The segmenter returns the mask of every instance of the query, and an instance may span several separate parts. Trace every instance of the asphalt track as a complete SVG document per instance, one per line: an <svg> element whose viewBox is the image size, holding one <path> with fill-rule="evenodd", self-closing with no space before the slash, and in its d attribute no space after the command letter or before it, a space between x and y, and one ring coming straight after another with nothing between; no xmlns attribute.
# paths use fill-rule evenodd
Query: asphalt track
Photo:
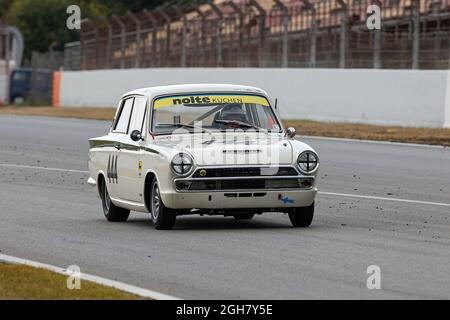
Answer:
<svg viewBox="0 0 450 320"><path fill-rule="evenodd" d="M100 203L86 182L88 138L103 134L109 126L109 122L50 118L1 116L0 122L0 249L2 253L64 267L76 264L85 272L187 299L288 299L333 298L382 299L450 298L450 150L442 148L304 138L319 152L321 160L319 188L322 192L317 199L316 214L312 227L305 229L292 228L287 216L275 213L259 216L247 222L221 217L183 217L178 219L175 230L159 232L153 228L147 215L134 213L126 223L109 223L103 218ZM381 269L381 290L369 290L366 286L368 265L378 265ZM392 197L408 201L391 201Z"/></svg>

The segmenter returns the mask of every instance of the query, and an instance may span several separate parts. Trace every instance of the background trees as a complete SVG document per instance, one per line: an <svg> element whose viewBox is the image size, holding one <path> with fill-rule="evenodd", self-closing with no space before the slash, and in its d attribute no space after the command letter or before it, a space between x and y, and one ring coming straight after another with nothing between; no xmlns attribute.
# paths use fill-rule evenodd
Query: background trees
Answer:
<svg viewBox="0 0 450 320"><path fill-rule="evenodd" d="M86 0L0 0L0 19L10 25L18 27L24 35L25 47L24 58L29 59L32 51L44 52L48 51L51 44L55 50L62 50L65 43L78 40L79 33L75 31L66 29L66 20L68 16L66 10L69 5L75 4L80 6L81 10L82 18L93 18L114 13L120 14L129 11L135 12L146 8L151 9L166 2L162 0L136 0L132 1L124 0L100 0L96 1ZM186 0L182 2L190 2Z"/></svg>

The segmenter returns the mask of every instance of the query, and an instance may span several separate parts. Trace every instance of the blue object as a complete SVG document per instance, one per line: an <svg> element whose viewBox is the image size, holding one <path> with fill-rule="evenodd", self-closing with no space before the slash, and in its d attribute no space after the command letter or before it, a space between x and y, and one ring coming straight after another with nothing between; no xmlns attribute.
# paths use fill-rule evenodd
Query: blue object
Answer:
<svg viewBox="0 0 450 320"><path fill-rule="evenodd" d="M20 68L12 71L10 81L10 90L9 101L12 103L23 102L29 98L32 92L33 94L33 98L32 100L46 103L51 101L52 81L52 71L47 69L37 69L35 77L33 78L31 68Z"/></svg>
<svg viewBox="0 0 450 320"><path fill-rule="evenodd" d="M282 197L281 200L282 200L284 204L293 203L294 203L294 200L289 198L288 196L284 196L286 197Z"/></svg>

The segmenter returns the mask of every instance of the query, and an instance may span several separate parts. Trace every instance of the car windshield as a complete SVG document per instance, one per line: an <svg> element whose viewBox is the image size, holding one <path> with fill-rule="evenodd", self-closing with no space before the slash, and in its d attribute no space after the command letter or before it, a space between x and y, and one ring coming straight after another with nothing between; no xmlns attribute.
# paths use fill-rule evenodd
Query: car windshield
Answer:
<svg viewBox="0 0 450 320"><path fill-rule="evenodd" d="M183 129L192 132L239 130L252 130L257 131L280 132L281 128L266 98L258 95L242 94L186 94L182 95L167 96L156 99L153 105L154 110L152 120L152 124L153 132L160 134L169 134L178 129Z"/></svg>

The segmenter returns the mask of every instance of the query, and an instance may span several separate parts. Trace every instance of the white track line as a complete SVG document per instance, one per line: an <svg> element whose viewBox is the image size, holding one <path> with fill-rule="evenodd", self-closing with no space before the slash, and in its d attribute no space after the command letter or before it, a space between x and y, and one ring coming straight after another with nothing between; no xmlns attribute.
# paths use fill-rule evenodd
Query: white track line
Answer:
<svg viewBox="0 0 450 320"><path fill-rule="evenodd" d="M450 204L446 203L423 201L406 199L394 198L381 197L373 196L361 195L340 193L328 192L319 191L318 193L324 195L347 197L376 200L391 201L411 203L426 205L434 205L439 206L450 207ZM41 167L24 165L0 164L0 167L26 168L30 169L41 170L55 171L62 172L71 172L82 173L86 174L90 172L86 171L69 169L55 168Z"/></svg>
<svg viewBox="0 0 450 320"><path fill-rule="evenodd" d="M93 282L105 286L113 288L129 293L140 296L146 298L157 300L181 300L179 298L164 294L154 291L141 288L135 286L112 280L92 275L86 274L81 272L80 278L83 280ZM69 276L67 270L56 266L41 263L30 260L15 257L2 254L0 254L0 260L7 263L27 265L28 266L49 270L56 273L64 275Z"/></svg>
<svg viewBox="0 0 450 320"><path fill-rule="evenodd" d="M353 194L336 193L319 191L318 193L322 195L326 195L342 197L349 197L356 198L369 199L376 200L391 201L402 202L419 204L428 205L432 205L450 207L450 204L446 203L433 202L414 200L395 198L380 197L374 196L359 195Z"/></svg>
<svg viewBox="0 0 450 320"><path fill-rule="evenodd" d="M306 136L301 136L296 139L301 140L302 138L316 140L342 141L343 142L355 142L375 144L388 145L394 146L415 147L429 148L438 149L445 149L450 150L450 148L440 145L416 144L418 143L406 143L398 142L384 141L370 140L360 139L340 138L334 137L312 136L308 136L304 135Z"/></svg>
<svg viewBox="0 0 450 320"><path fill-rule="evenodd" d="M88 171L79 170L73 169L53 168L44 167L34 166L25 165L5 164L0 164L0 167L19 168L31 169L40 170L56 171L63 172L83 173L88 173Z"/></svg>

